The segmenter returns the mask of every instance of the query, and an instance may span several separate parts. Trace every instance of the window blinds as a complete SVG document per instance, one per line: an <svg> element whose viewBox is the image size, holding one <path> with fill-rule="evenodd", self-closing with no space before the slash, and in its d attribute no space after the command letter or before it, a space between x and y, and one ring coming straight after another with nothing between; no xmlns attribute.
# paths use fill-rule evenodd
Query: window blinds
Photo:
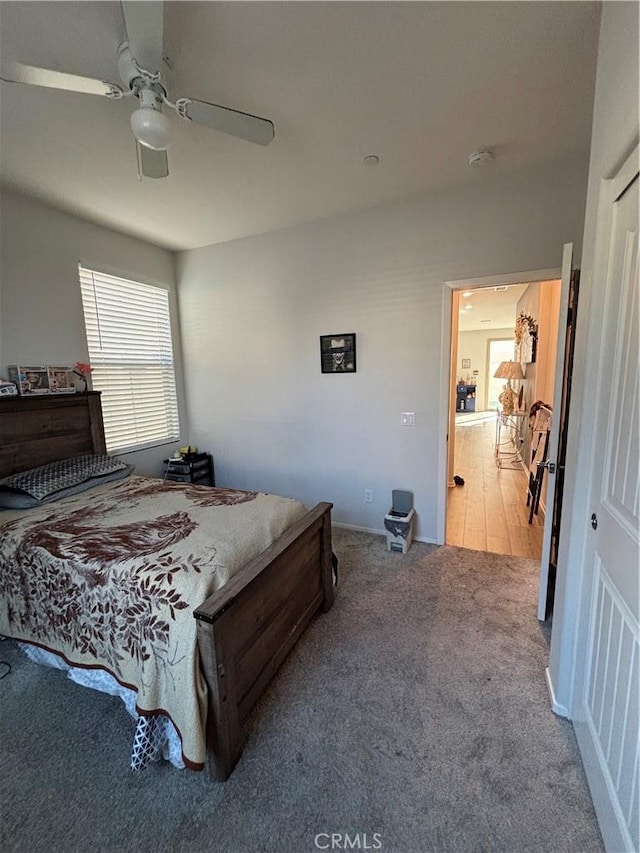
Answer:
<svg viewBox="0 0 640 853"><path fill-rule="evenodd" d="M79 272L90 362L93 368L92 377L93 388L102 392L102 404L107 448L109 452L130 450L176 440L180 437L168 298L167 290L89 270L80 266Z"/></svg>

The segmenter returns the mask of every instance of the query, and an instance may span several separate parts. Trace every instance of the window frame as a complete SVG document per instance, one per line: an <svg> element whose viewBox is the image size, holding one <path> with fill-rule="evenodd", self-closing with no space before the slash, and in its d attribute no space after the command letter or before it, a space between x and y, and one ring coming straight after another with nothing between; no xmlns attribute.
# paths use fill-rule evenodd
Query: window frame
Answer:
<svg viewBox="0 0 640 853"><path fill-rule="evenodd" d="M108 452L120 455L178 443L180 439L181 424L178 379L176 370L177 362L174 343L173 315L175 308L170 287L120 270L78 261L78 276L80 287L84 328L89 362L94 369L92 376L94 390L101 392L103 415ZM166 304L166 313L163 309L164 337L160 335L155 341L162 353L156 359L142 358L137 363L141 368L145 365L158 368L162 381L157 381L158 389L163 389L169 398L152 411L160 420L165 417L167 424L166 433L153 436L146 440L133 441L129 443L120 442L109 434L109 420L124 414L127 410L123 403L120 413L111 411L109 397L119 384L95 383L101 365L106 369L117 370L118 366L129 368L129 374L136 365L136 359L124 359L121 365L111 357L97 355L90 339L95 337L90 334L83 284L89 286L88 278L98 279L102 279L126 290L126 285L140 289L137 295L139 299L141 291L162 294L162 300L153 301L156 312L161 302ZM145 415L138 413L134 418L134 429L140 429ZM94 304L97 318L99 313L98 302L94 292ZM136 295L129 293L128 297L135 301ZM135 383L129 393L135 394ZM117 312L113 312L112 317L116 316Z"/></svg>

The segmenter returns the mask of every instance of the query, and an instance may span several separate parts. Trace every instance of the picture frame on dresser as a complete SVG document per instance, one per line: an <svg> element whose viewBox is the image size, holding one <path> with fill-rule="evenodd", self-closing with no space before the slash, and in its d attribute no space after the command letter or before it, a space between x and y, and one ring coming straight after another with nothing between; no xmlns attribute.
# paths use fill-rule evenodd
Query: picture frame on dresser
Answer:
<svg viewBox="0 0 640 853"><path fill-rule="evenodd" d="M49 385L50 393L55 394L69 394L76 393L76 388L73 379L73 368L67 365L48 365Z"/></svg>
<svg viewBox="0 0 640 853"><path fill-rule="evenodd" d="M50 394L50 389L48 368L45 364L37 366L33 365L24 366L24 365L11 364L7 366L8 377L9 381L16 385L19 395L30 396Z"/></svg>

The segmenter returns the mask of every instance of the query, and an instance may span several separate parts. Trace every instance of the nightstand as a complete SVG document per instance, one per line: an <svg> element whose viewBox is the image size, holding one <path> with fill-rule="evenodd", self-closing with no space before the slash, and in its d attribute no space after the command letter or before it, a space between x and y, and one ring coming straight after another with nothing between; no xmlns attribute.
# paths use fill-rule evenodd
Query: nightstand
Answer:
<svg viewBox="0 0 640 853"><path fill-rule="evenodd" d="M215 486L214 472L212 456L204 452L186 456L178 459L172 458L164 460L165 467L164 478L172 481L193 483L202 485Z"/></svg>

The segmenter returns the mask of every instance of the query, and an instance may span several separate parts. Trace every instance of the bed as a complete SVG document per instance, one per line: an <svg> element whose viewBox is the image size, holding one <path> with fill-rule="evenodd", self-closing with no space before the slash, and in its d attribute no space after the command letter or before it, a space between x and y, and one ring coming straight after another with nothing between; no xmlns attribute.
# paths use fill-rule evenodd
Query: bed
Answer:
<svg viewBox="0 0 640 853"><path fill-rule="evenodd" d="M70 619L86 622L88 609L97 614L103 634L115 608L102 594L103 573L96 561L101 553L104 567L112 557L117 537L103 530L104 549L96 551L94 534L113 507L120 512L119 531L126 516L132 530L142 497L150 502L156 523L139 526L155 540L184 542L188 537L192 551L174 572L170 563L163 567L164 609L181 622L181 651L165 648L166 655L186 660L187 674L174 690L186 705L175 713L188 715L187 706L200 703L203 736L209 770L217 780L226 780L240 756L247 734L248 717L278 668L316 613L331 608L334 594L329 503L321 503L308 511L296 502L260 494L186 485L132 476L33 510L0 512L5 558L13 565L28 552L28 539L47 542L45 550L63 559L67 548L90 554L100 595L89 608L58 610L60 631L66 630ZM83 394L0 399L0 478L65 458L106 453L99 392ZM215 505L223 527L233 527L228 519L238 516L277 531L276 540L245 561L240 551L230 558L208 548L201 536L215 525L207 507ZM22 616L0 632L38 647L58 651L42 638L37 618L25 619L32 609L24 571L18 585L3 588L5 624L8 604ZM238 563L215 591L204 594L200 580L217 558L216 568ZM171 715L148 675L150 701L138 701L142 716ZM68 662L95 669L101 651L91 646L85 658ZM127 532L126 551L145 550L144 535L131 540ZM184 762L195 769L202 766L197 744ZM276 514L271 521L270 501L285 501ZM156 619L150 635L154 645L159 638ZM109 659L96 667L114 672ZM195 697L184 688L190 680ZM125 687L137 686L124 678ZM188 678L190 664L195 674Z"/></svg>

